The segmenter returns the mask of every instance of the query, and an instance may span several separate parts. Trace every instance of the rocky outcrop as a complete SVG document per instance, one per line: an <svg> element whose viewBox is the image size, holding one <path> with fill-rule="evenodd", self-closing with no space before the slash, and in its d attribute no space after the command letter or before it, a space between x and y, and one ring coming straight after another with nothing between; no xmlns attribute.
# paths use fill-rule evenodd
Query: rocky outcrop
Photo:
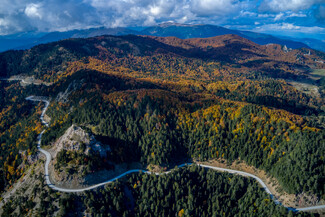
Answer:
<svg viewBox="0 0 325 217"><path fill-rule="evenodd" d="M53 148L49 151L53 158L49 166L49 169L52 179L56 185L67 188L71 188L82 187L86 183L85 176L87 174L85 171L87 166L79 161L81 159L74 159L66 164L60 165L60 167L56 168L55 167L57 163L57 155L63 150L75 152L79 154L83 154L87 155L89 159L93 157L93 154L99 154L102 158L107 157L107 152L110 152L111 150L109 146L103 144L95 139L94 135L86 131L80 127L75 125L71 125L65 132L54 144Z"/></svg>
<svg viewBox="0 0 325 217"><path fill-rule="evenodd" d="M96 140L94 136L88 133L80 127L76 126L77 125L72 125L71 127L67 129L63 136L61 136L55 144L53 149L52 152L54 158L56 157L57 153L61 151L61 150L76 151L83 151L88 156L90 152L99 153L101 157L105 157L106 156L108 151L112 151L108 145L104 145L98 141Z"/></svg>

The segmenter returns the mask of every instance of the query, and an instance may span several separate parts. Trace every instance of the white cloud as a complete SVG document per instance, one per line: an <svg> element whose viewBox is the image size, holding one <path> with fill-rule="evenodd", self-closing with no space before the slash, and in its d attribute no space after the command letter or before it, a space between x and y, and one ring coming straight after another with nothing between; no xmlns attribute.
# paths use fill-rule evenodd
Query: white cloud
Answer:
<svg viewBox="0 0 325 217"><path fill-rule="evenodd" d="M302 28L299 26L293 25L295 24L287 23L283 23L280 27L280 29L287 30L297 30Z"/></svg>
<svg viewBox="0 0 325 217"><path fill-rule="evenodd" d="M191 3L191 11L199 16L220 16L231 13L232 14L237 13L240 11L241 7L244 2L242 2L234 0L192 0Z"/></svg>
<svg viewBox="0 0 325 217"><path fill-rule="evenodd" d="M154 6L150 8L151 15L152 14L154 15L158 15L162 12L161 11L160 7Z"/></svg>
<svg viewBox="0 0 325 217"><path fill-rule="evenodd" d="M299 12L300 13L292 13L287 17L307 17L307 15L303 13Z"/></svg>
<svg viewBox="0 0 325 217"><path fill-rule="evenodd" d="M0 28L2 26L3 27L8 25L9 24L8 21L2 18L0 18Z"/></svg>
<svg viewBox="0 0 325 217"><path fill-rule="evenodd" d="M276 15L274 19L274 21L277 21L281 19L284 15L284 13L280 13Z"/></svg>
<svg viewBox="0 0 325 217"><path fill-rule="evenodd" d="M304 10L309 9L312 5L321 3L325 3L325 0L264 0L261 5L260 9L265 10L270 10L275 12L288 11L288 10L295 11Z"/></svg>
<svg viewBox="0 0 325 217"><path fill-rule="evenodd" d="M312 27L304 26L298 26L291 23L280 23L278 24L267 24L255 29L256 31L261 32L278 32L291 31L303 33L311 33L309 34L316 33L325 33L325 28L316 26L310 26Z"/></svg>
<svg viewBox="0 0 325 217"><path fill-rule="evenodd" d="M301 12L297 13L291 12L292 11L289 11L285 12L281 12L276 15L274 19L274 21L284 20L289 18L296 17L307 17L307 15Z"/></svg>
<svg viewBox="0 0 325 217"><path fill-rule="evenodd" d="M239 28L246 28L247 30L258 27L267 28L261 24L273 25L275 21L281 23L274 27L282 30L302 31L303 28L297 29L296 26L300 26L306 20L301 17L306 17L309 21L308 25L313 25L313 16L310 15L318 14L318 23L324 22L325 10L324 6L315 5L325 1L325 0L1 0L0 13L0 34L4 34L13 33L21 31L61 31L84 28L103 26L107 27L128 26L148 26L163 22L170 21L184 23L200 23L235 26ZM310 7L314 8L307 11L299 11ZM256 6L259 1L263 1L259 8Z"/></svg>
<svg viewBox="0 0 325 217"><path fill-rule="evenodd" d="M265 18L274 17L274 15L272 14L258 14L258 17L261 18Z"/></svg>
<svg viewBox="0 0 325 217"><path fill-rule="evenodd" d="M32 3L26 6L25 11L24 11L27 16L33 18L37 18L42 19L42 17L40 9L41 5L40 4L36 4Z"/></svg>
<svg viewBox="0 0 325 217"><path fill-rule="evenodd" d="M240 16L243 16L254 17L258 16L258 14L254 12L246 11L240 11Z"/></svg>
<svg viewBox="0 0 325 217"><path fill-rule="evenodd" d="M103 17L106 26L114 26L119 25L119 26L142 25L153 25L157 23L164 22L171 20L182 23L187 22L199 22L208 21L208 23L217 22L217 23L228 18L229 16L233 16L245 7L246 1L253 1L251 0L240 1L238 0L113 0L83 0L97 10L98 16Z"/></svg>

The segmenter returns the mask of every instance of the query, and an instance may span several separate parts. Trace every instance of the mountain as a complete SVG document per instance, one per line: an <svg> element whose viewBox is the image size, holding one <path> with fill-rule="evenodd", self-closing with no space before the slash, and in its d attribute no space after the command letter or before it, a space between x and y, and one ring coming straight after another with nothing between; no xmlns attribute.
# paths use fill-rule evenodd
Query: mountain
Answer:
<svg viewBox="0 0 325 217"><path fill-rule="evenodd" d="M303 47L308 48L308 45L303 43L290 40L281 39L270 35L265 34L246 31L234 30L229 29L218 26L212 25L195 25L183 24L166 23L151 27L145 29L141 31L141 34L146 35L160 36L163 37L172 36L177 37L182 39L195 38L207 38L222 35L230 34L234 34L243 37L261 45L270 44L276 44L285 45L290 48L294 49Z"/></svg>
<svg viewBox="0 0 325 217"><path fill-rule="evenodd" d="M174 36L182 39L195 38L207 38L221 35L234 34L248 39L260 45L271 44L276 44L285 45L289 48L295 49L304 47L307 48L311 47L315 49L321 50L322 46L318 43L307 41L305 40L307 44L303 42L297 41L299 39L286 39L275 37L274 36L260 33L256 33L247 31L233 30L218 26L212 25L195 25L171 23L165 23L155 26L146 28L140 31L133 30L126 28L95 28L83 30L75 30L64 32L53 32L46 34L44 34L40 37L31 36L22 40L20 38L11 36L9 40L8 36L0 38L0 51L3 51L11 49L27 49L36 45L71 38L84 38L105 35L126 35L130 34L139 35L148 35L165 37L168 36Z"/></svg>
<svg viewBox="0 0 325 217"><path fill-rule="evenodd" d="M108 37L109 43L113 43L115 39L118 41L130 38L136 42L123 42L128 46L137 43L133 49L132 45L123 55L137 53L140 55L152 55L161 52L171 53L174 55L180 55L189 58L196 58L211 59L217 61L223 61L230 64L250 64L250 68L254 67L262 72L272 74L273 70L267 68L272 67L275 63L279 66L277 71L278 75L273 75L279 77L281 75L281 66L289 63L298 65L292 69L291 76L295 75L295 71L299 71L299 67L323 67L322 63L324 55L323 53L309 49L298 49L292 50L288 49L284 46L274 44L260 45L237 35L225 35L208 38L181 39L174 37L166 37L144 36L142 37L129 35L121 37ZM10 59L14 53L16 60L26 55L26 52L6 52L0 55L0 70L3 77L22 73L24 74L43 73L42 66L52 65L53 69L60 68L63 63L94 55L103 55L103 59L107 55L107 51L98 52L100 51L97 46L101 47L108 43L104 37L103 45L96 45L93 41L99 41L101 37L82 40L72 39L74 40L64 40L59 43L54 42L46 45L39 45L27 52L31 54L23 58L24 61L18 62L14 65L10 64ZM66 58L62 59L62 55L66 55ZM38 60L42 62L42 65L38 64Z"/></svg>
<svg viewBox="0 0 325 217"><path fill-rule="evenodd" d="M70 38L84 38L97 36L104 35L119 35L138 34L138 32L130 29L118 27L119 28L107 28L101 27L103 28L94 28L82 30L75 30L63 32L54 32L37 34L33 33L27 33L23 35L16 34L14 35L4 36L0 37L0 52L12 49L16 50L27 49L31 48L36 45L48 43Z"/></svg>
<svg viewBox="0 0 325 217"><path fill-rule="evenodd" d="M61 40L71 38L85 38L103 35L120 35L137 34L137 32L126 28L122 28L118 27L119 28L95 28L83 30L75 30L64 32L52 32L45 35L39 38L31 43L26 43L22 46L18 46L14 48L16 49L27 49L39 44L42 44Z"/></svg>
<svg viewBox="0 0 325 217"><path fill-rule="evenodd" d="M219 26L209 25L194 25L186 24L168 23L164 23L156 26L149 27L141 31L141 34L146 35L158 36L163 37L167 37L172 36L177 37L182 39L195 38L206 38L211 37L228 34L234 34L238 33L237 31L225 28Z"/></svg>
<svg viewBox="0 0 325 217"><path fill-rule="evenodd" d="M28 44L34 43L38 39L47 33L24 32L26 33L11 34L13 35L0 36L0 52L8 50L22 46Z"/></svg>
<svg viewBox="0 0 325 217"><path fill-rule="evenodd" d="M35 43L33 42L37 40L37 38L19 39L10 39L2 37L0 37L0 52L12 49L16 49L15 48L19 49L19 47L24 47L25 43L30 44Z"/></svg>
<svg viewBox="0 0 325 217"><path fill-rule="evenodd" d="M285 46L274 44L261 45L235 34L230 34L206 38L181 39L176 37L166 37L131 35L67 39L35 46L27 50L0 52L0 89L0 189L1 193L0 214L4 216L92 216L101 215L126 216L217 216L221 213L226 216L271 216L275 213L280 216L314 216L306 212L292 212L296 207L317 205L324 202L325 160L323 156L325 132L324 126L325 102L324 67L325 53L307 48L289 49ZM249 172L261 178L272 189L272 196L268 195L255 180L201 168L195 162ZM126 173L125 177L92 190L84 189ZM29 96L44 96L38 99L49 104L25 100ZM52 158L44 170L44 153ZM288 209L273 201L274 197L278 198ZM175 167L191 161L193 166ZM70 189L82 189L78 194L70 193ZM309 87L318 93L306 91ZM48 126L42 124L41 120L48 122ZM148 170L155 174L149 174L143 171ZM171 170L168 174L159 174Z"/></svg>
<svg viewBox="0 0 325 217"><path fill-rule="evenodd" d="M73 38L85 38L103 35L122 35L135 34L138 32L130 30L126 28L122 28L118 27L120 28L97 28L82 30L76 30L64 32L52 32L40 38L39 38L37 43L45 43L62 40L62 39Z"/></svg>
<svg viewBox="0 0 325 217"><path fill-rule="evenodd" d="M294 49L301 48L307 48L311 47L307 44L298 40L288 39L284 39L270 35L266 34L258 33L247 31L238 31L239 33L238 32L239 36L241 33L242 37L244 37L256 43L261 45L272 44L278 44L288 46L286 47ZM317 48L312 48L315 49L319 49Z"/></svg>
<svg viewBox="0 0 325 217"><path fill-rule="evenodd" d="M325 42L320 40L309 38L298 38L300 39L292 38L287 38L290 40L295 41L299 41L305 44L314 49L319 50L324 52L325 50Z"/></svg>

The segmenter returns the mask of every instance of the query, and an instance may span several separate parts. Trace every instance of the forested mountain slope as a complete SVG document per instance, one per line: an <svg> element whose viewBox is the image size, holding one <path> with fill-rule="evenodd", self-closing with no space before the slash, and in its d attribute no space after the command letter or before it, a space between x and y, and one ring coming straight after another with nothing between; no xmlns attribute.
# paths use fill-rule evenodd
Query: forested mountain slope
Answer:
<svg viewBox="0 0 325 217"><path fill-rule="evenodd" d="M163 23L156 26L152 26L145 29L140 32L144 35L149 35L163 37L177 37L182 39L197 38L206 38L218 36L222 35L233 34L243 37L261 45L269 44L274 43L287 46L294 49L301 48L308 48L308 45L303 42L298 39L294 40L290 38L286 39L279 38L271 35L266 34L247 31L243 31L225 28L220 26L210 25L196 25L172 23ZM309 46L313 48L313 45L309 45Z"/></svg>
<svg viewBox="0 0 325 217"><path fill-rule="evenodd" d="M270 175L276 178L286 192L297 194L304 192L325 199L325 165L325 131L322 126L324 110L323 78L321 73L316 79L311 77L311 72L316 69L323 70L324 53L312 50L300 49L290 51L279 45L259 45L235 35L229 35L203 39L194 39L162 38L130 35L128 36L105 36L86 39L71 39L38 46L26 51L11 51L0 54L0 76L7 78L14 75L31 76L46 82L51 82L51 86L39 85L21 86L18 82L0 81L0 143L2 148L0 161L1 169L0 184L1 190L7 189L18 179L37 161L36 138L42 127L38 119L41 107L32 105L24 99L30 95L39 95L48 96L51 102L47 114L51 124L44 134L42 143L48 148L73 124L80 126L96 137L101 143L110 145L111 151L106 157L92 156L87 157L71 152L58 160L60 165L68 164L83 165L86 169L85 173L90 174L104 168L112 171L112 164L117 164L137 162L146 167L152 165L169 168L180 162L195 160L223 159L231 162L239 159L257 168L264 170ZM300 91L288 83L288 79L312 83L320 92L317 96ZM138 198L136 204L146 197L141 191L131 193ZM189 213L196 213L191 202L187 209ZM216 211L209 210L205 215L211 214ZM142 216L142 208L136 211ZM92 206L98 207L103 205L86 204ZM205 194L204 198L213 197ZM169 196L161 195L163 199ZM230 212L225 210L229 217ZM229 199L229 204L234 203Z"/></svg>

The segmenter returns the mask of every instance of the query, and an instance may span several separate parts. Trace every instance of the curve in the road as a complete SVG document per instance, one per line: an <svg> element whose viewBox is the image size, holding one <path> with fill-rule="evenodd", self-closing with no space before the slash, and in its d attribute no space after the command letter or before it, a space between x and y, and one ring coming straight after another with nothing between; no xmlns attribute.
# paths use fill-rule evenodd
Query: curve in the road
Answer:
<svg viewBox="0 0 325 217"><path fill-rule="evenodd" d="M41 148L41 142L42 136L45 131L44 129L38 136L37 141L37 146L38 150L46 156L45 169L45 179L48 186L54 190L63 192L72 193L81 192L97 188L104 185L111 183L129 174L134 173L143 172L143 173L159 175L167 174L173 171L173 170L168 171L160 173L155 173L148 171L137 169L130 170L116 177L101 183L87 187L83 188L77 189L62 188L54 185L50 180L49 172L48 168L51 160L51 154L47 151ZM252 174L245 172L236 170L228 169L200 164L196 164L202 167L219 171L226 172L243 176L250 177L254 179L259 182L259 183L275 202L277 204L282 205L274 196L264 182L258 177ZM50 103L45 97L30 96L26 98L26 100L35 101L40 101L45 103L45 107L43 108L42 113L40 118L42 123L47 127L50 125L44 120L44 116L47 109ZM285 207L290 210L297 211L307 211L321 209L325 209L325 205L318 205L320 206L315 206L300 208ZM193 164L191 163L185 163L178 166L178 168L186 166Z"/></svg>

